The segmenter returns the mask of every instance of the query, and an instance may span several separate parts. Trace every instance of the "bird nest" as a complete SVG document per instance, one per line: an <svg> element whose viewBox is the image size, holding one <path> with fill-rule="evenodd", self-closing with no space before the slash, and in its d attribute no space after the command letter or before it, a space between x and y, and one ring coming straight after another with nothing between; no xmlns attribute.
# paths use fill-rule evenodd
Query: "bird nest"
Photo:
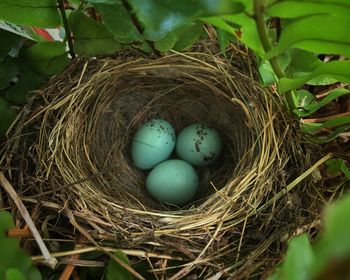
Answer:
<svg viewBox="0 0 350 280"><path fill-rule="evenodd" d="M277 94L260 86L256 79L250 55L236 48L229 58L209 53L174 53L155 59L125 56L115 58L79 60L63 73L52 79L47 87L37 92L22 112L6 146L6 151L1 163L28 208L39 207L48 208L67 217L76 230L101 246L107 245L136 252L145 252L140 256L168 260L168 264L153 262L154 273L163 274L168 278L176 279L189 275L203 279L210 276L227 275L243 278L259 268L270 267L277 256L270 253L299 226L315 216L301 209L316 208L317 200L313 194L305 193L303 186L313 184L308 178L300 182L297 189L295 181L306 169L306 165L312 161L309 148L305 149L293 131L293 124L286 118L283 103ZM135 131L148 120L155 117L160 117L172 123L177 132L190 123L203 123L216 128L222 136L224 145L221 157L210 167L199 168L200 190L195 200L183 207L165 205L153 199L146 191L145 180L147 173L134 167L131 161L130 148ZM43 217L51 211L41 211ZM176 265L170 265L170 260L176 260Z"/></svg>

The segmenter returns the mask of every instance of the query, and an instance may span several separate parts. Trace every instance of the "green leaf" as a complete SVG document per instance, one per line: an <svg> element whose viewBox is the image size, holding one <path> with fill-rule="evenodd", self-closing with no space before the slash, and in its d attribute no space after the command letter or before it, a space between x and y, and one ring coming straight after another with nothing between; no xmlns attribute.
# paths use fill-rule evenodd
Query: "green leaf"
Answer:
<svg viewBox="0 0 350 280"><path fill-rule="evenodd" d="M336 127L338 127L350 124L350 117L344 116L340 117L338 117L327 121L323 123L306 123L301 126L302 131L309 134L315 134L321 130L322 129L330 129Z"/></svg>
<svg viewBox="0 0 350 280"><path fill-rule="evenodd" d="M327 121L323 123L305 123L301 125L301 131L302 131L311 135L314 135L322 130L328 129L327 130L333 129L332 130L328 135L317 136L311 137L310 138L309 140L315 143L322 144L329 142L333 140L338 137L338 135L346 131L350 128L350 117L338 117Z"/></svg>
<svg viewBox="0 0 350 280"><path fill-rule="evenodd" d="M178 39L179 33L181 33L181 30L178 29L178 30L173 31L166 34L166 36L158 40L154 43L155 48L162 52L164 52L168 51L173 48L173 47L176 43Z"/></svg>
<svg viewBox="0 0 350 280"><path fill-rule="evenodd" d="M301 49L292 48L287 50L286 49L286 53L291 57L291 62L285 71L287 78L295 78L302 77L309 74L319 66L324 64L315 54ZM338 81L335 79L333 79L327 76L323 76L321 77L316 77L307 82L307 84L312 85L327 85L336 83Z"/></svg>
<svg viewBox="0 0 350 280"><path fill-rule="evenodd" d="M237 28L239 28L239 26L237 25L232 25L232 23L229 23L227 22L223 19L219 17L201 17L203 18L199 18L204 22L210 24L218 28L231 34L235 34Z"/></svg>
<svg viewBox="0 0 350 280"><path fill-rule="evenodd" d="M282 32L277 46L270 51L266 56L267 59L279 55L289 48L294 47L320 54L326 53L327 54L338 54L350 57L350 36L348 36L348 26L350 26L350 17L340 17L332 15L314 15L297 19L286 25Z"/></svg>
<svg viewBox="0 0 350 280"><path fill-rule="evenodd" d="M324 219L324 226L323 235L321 236L316 244L315 249L318 259L314 266L313 271L314 276L313 279L346 279L349 274L348 264L350 253L350 242L349 238L350 232L350 225L348 221L350 210L350 196L346 195L340 200L332 204L327 207Z"/></svg>
<svg viewBox="0 0 350 280"><path fill-rule="evenodd" d="M236 13L242 12L245 6L241 3L225 0L214 1L210 0L187 1L167 0L130 0L130 3L138 18L145 28L144 35L148 40L157 41L165 37L169 33L186 26L196 18L214 15Z"/></svg>
<svg viewBox="0 0 350 280"><path fill-rule="evenodd" d="M299 101L298 108L293 111L300 117L304 117L309 115L315 112L319 109L335 99L348 94L350 93L350 91L346 89L340 88L342 89L335 89L330 91L327 95L327 96L320 100L319 102L315 100L314 96L309 92L305 90L301 90L297 92L298 94Z"/></svg>
<svg viewBox="0 0 350 280"><path fill-rule="evenodd" d="M285 51L289 55L290 59L290 63L286 69L285 70L287 77L292 78L301 77L299 76L304 76L307 74L309 74L319 66L323 64L323 63L320 59L319 60L315 54L301 49L292 48Z"/></svg>
<svg viewBox="0 0 350 280"><path fill-rule="evenodd" d="M338 82L338 80L330 77L324 76L319 76L321 77L316 77L308 81L307 84L310 85L319 86L330 85L334 84Z"/></svg>
<svg viewBox="0 0 350 280"><path fill-rule="evenodd" d="M314 0L310 1L306 0L282 0L275 3L268 7L267 11L267 15L274 17L288 18L292 18L312 15L319 14L332 14L340 16L348 17L350 10L350 6L349 2L342 1L336 2L337 1Z"/></svg>
<svg viewBox="0 0 350 280"><path fill-rule="evenodd" d="M44 78L28 69L24 68L26 69L22 69L17 82L14 86L6 90L5 94L3 95L6 100L14 104L20 105L24 105L27 101L28 95L28 91L35 89L36 89L44 82Z"/></svg>
<svg viewBox="0 0 350 280"><path fill-rule="evenodd" d="M324 246L325 253L330 257L342 257L350 255L350 225L349 221L350 205L350 198L348 195L346 198L334 204L329 206L326 212L325 217L324 230L324 234L318 246Z"/></svg>
<svg viewBox="0 0 350 280"><path fill-rule="evenodd" d="M216 28L217 34L217 36L221 52L226 55L225 53L226 49L229 45L232 40L234 40L235 36L235 35L220 28Z"/></svg>
<svg viewBox="0 0 350 280"><path fill-rule="evenodd" d="M126 44L139 41L143 41L143 36L139 32L135 26L128 12L125 8L120 0L115 0L113 4L108 4L102 3L98 0L89 0L89 2L93 4L98 10L102 15L102 20L112 34L114 34L116 39L120 42Z"/></svg>
<svg viewBox="0 0 350 280"><path fill-rule="evenodd" d="M35 266L31 266L27 272L27 274L26 274L28 279L31 280L42 280L42 275L39 270Z"/></svg>
<svg viewBox="0 0 350 280"><path fill-rule="evenodd" d="M6 271L6 273L5 280L27 280L27 277L19 270L15 268L11 268Z"/></svg>
<svg viewBox="0 0 350 280"><path fill-rule="evenodd" d="M286 259L279 267L275 274L268 278L269 280L286 279L300 280L305 279L346 279L349 274L348 266L350 253L350 223L348 222L350 210L350 196L348 194L339 201L328 206L324 219L324 228L312 249L306 233L300 236L292 239L289 243ZM337 159L327 160L327 164L335 168L341 160Z"/></svg>
<svg viewBox="0 0 350 280"><path fill-rule="evenodd" d="M0 59L6 56L10 53L12 49L17 49L21 46L22 42L22 38L19 36L13 33L0 29L0 36L1 40L0 49Z"/></svg>
<svg viewBox="0 0 350 280"><path fill-rule="evenodd" d="M6 21L21 25L25 25L41 27L50 27L54 28L60 25L60 16L57 8L57 4L55 0L0 0L0 20Z"/></svg>
<svg viewBox="0 0 350 280"><path fill-rule="evenodd" d="M288 280L306 280L311 278L312 270L313 265L316 260L314 253L307 235L303 234L294 238L289 241L288 248L285 259L281 265L277 268L275 273L268 278L268 280L275 280L279 279Z"/></svg>
<svg viewBox="0 0 350 280"><path fill-rule="evenodd" d="M296 78L303 77L306 75L310 74L318 67L326 63L319 59L315 54L301 49L292 48L285 51L290 55L291 59L291 63L290 64L285 71L287 78ZM338 81L327 76L322 77L316 77L308 81L307 84L312 85L330 85Z"/></svg>
<svg viewBox="0 0 350 280"><path fill-rule="evenodd" d="M263 56L265 53L261 43L259 35L257 31L255 20L250 16L245 13L226 16L224 16L220 17L224 19L227 21L237 25L242 26L234 32L238 37L237 38L260 56Z"/></svg>
<svg viewBox="0 0 350 280"><path fill-rule="evenodd" d="M137 48L142 51L149 54L149 53L153 53L154 52L150 45L150 43L146 41L142 42L140 45L136 45L135 48Z"/></svg>
<svg viewBox="0 0 350 280"><path fill-rule="evenodd" d="M307 235L303 234L289 241L287 254L285 260L278 273L280 275L280 279L291 280L305 280L310 279L311 269L315 259L314 253Z"/></svg>
<svg viewBox="0 0 350 280"><path fill-rule="evenodd" d="M9 212L5 211L0 211L0 238L2 238L6 236L8 230L15 227L15 225L13 221L12 216ZM2 105L4 101L0 98L1 103ZM4 110L0 110L1 113ZM17 239L12 239L15 240Z"/></svg>
<svg viewBox="0 0 350 280"><path fill-rule="evenodd" d="M14 227L14 225L11 214L5 211L1 211L0 214L0 265L0 279L12 279L19 280L22 274L27 277L23 279L32 280L40 280L42 279L41 275L38 270L34 267L32 265L31 259L21 250L18 239L6 236L9 229ZM1 115L2 110L0 110ZM2 120L1 116L0 120Z"/></svg>
<svg viewBox="0 0 350 280"><path fill-rule="evenodd" d="M267 60L261 60L261 62L259 65L258 69L260 76L262 84L265 86L271 85L277 82L278 80L278 79L269 61Z"/></svg>
<svg viewBox="0 0 350 280"><path fill-rule="evenodd" d="M80 0L69 0L68 3L69 1L70 5L76 9L78 9L82 3L82 1Z"/></svg>
<svg viewBox="0 0 350 280"><path fill-rule="evenodd" d="M180 51L192 46L195 41L201 36L202 29L202 25L199 23L190 23L189 25L183 28L180 28L174 31L170 32L163 38L155 42L155 46L159 51L164 52L168 51L173 48Z"/></svg>
<svg viewBox="0 0 350 280"><path fill-rule="evenodd" d="M44 42L38 43L28 49L23 49L20 55L28 64L31 69L39 74L44 75L51 75L59 73L64 70L64 69L70 62L66 52L66 46L64 43L56 41L57 42Z"/></svg>
<svg viewBox="0 0 350 280"><path fill-rule="evenodd" d="M318 77L326 77L334 79L338 81L346 83L350 83L350 61L330 61L332 62L324 63L320 64L312 73L298 78L292 79L284 78L280 79L279 84L279 91L284 92L301 87L303 85L309 81Z"/></svg>
<svg viewBox="0 0 350 280"><path fill-rule="evenodd" d="M138 18L141 22L145 28L144 35L148 40L157 41L165 37L169 32L173 32L177 29L185 26L191 22L194 15L197 11L197 7L190 6L188 10L184 9L180 10L176 10L171 3L175 1L167 0L163 1L157 0L131 0L130 2Z"/></svg>
<svg viewBox="0 0 350 280"><path fill-rule="evenodd" d="M90 19L80 12L72 12L69 17L69 23L72 31L74 35L74 45L76 53L80 55L84 55L89 56L89 55L110 54L115 53L121 49L120 45L104 24L99 23L91 19Z"/></svg>
<svg viewBox="0 0 350 280"><path fill-rule="evenodd" d="M340 172L344 174L349 181L350 179L350 171L345 162L343 159L338 158L336 159L331 159L326 162L328 172L333 173L335 173Z"/></svg>
<svg viewBox="0 0 350 280"><path fill-rule="evenodd" d="M197 22L192 25L184 29L179 36L179 37L175 45L174 44L174 49L178 51L183 51L188 49L201 37L203 30L203 25L199 22Z"/></svg>
<svg viewBox="0 0 350 280"><path fill-rule="evenodd" d="M5 134L8 129L11 125L12 123L15 119L17 115L17 113L15 109L11 108L10 104L5 100L1 97L0 98L0 138L5 136ZM5 226L1 223L1 215L0 217L0 230ZM0 236L2 234L0 231ZM4 224L6 221L4 222L3 220Z"/></svg>
<svg viewBox="0 0 350 280"><path fill-rule="evenodd" d="M309 105L314 102L315 102L315 97L313 94L306 90L300 90L296 92L297 103L295 107L297 108L295 110L294 108L294 113L300 116L305 112L305 107Z"/></svg>
<svg viewBox="0 0 350 280"><path fill-rule="evenodd" d="M119 264L115 261L112 259L110 259L107 269L106 280L117 280L115 279L122 280L132 280L133 278L132 274ZM118 259L122 261L126 264L130 266L130 263L128 257L121 251L116 251L114 254Z"/></svg>
<svg viewBox="0 0 350 280"><path fill-rule="evenodd" d="M324 144L332 141L336 139L340 134L349 130L350 129L350 125L343 125L345 126L340 126L335 129L332 132L325 136L314 137L310 137L310 141L319 144Z"/></svg>
<svg viewBox="0 0 350 280"><path fill-rule="evenodd" d="M8 87L10 83L10 81L14 79L17 75L18 73L17 69L15 65L11 59L7 59L1 63L0 64L0 89L4 89Z"/></svg>
<svg viewBox="0 0 350 280"><path fill-rule="evenodd" d="M258 69L263 85L268 86L278 81L278 79L269 61L267 60L261 60L259 64L259 68ZM284 71L289 64L290 64L291 59L287 52L283 54L277 58L279 64Z"/></svg>

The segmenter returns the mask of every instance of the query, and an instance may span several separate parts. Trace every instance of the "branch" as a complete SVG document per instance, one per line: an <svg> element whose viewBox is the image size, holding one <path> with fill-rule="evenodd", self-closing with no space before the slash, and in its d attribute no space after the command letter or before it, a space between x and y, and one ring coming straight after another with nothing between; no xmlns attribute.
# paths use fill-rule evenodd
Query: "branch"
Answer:
<svg viewBox="0 0 350 280"><path fill-rule="evenodd" d="M143 28L137 17L133 14L132 9L132 8L128 2L127 0L122 0L122 3L124 7L127 11L139 33L142 34L143 32ZM159 57L161 56L161 54L155 47L153 42L146 39L145 40L145 41L149 46L152 49L153 53Z"/></svg>
<svg viewBox="0 0 350 280"><path fill-rule="evenodd" d="M262 4L262 0L254 0L254 13L257 30L263 47L266 53L272 49L270 48L272 48L270 43L268 34L264 19L264 7ZM274 71L276 75L279 79L286 76L283 70L279 64L276 57L274 57L269 60Z"/></svg>
<svg viewBox="0 0 350 280"><path fill-rule="evenodd" d="M74 50L72 34L71 34L67 18L66 14L63 0L58 0L58 8L59 8L63 24L65 31L69 49L69 52L73 60L76 56L75 52Z"/></svg>
<svg viewBox="0 0 350 280"><path fill-rule="evenodd" d="M263 0L254 0L253 6L254 12L254 17L256 25L260 40L264 49L265 53L269 52L272 48L269 38L264 18L264 12L265 8L263 4ZM278 79L285 77L287 76L279 63L277 57L272 57L269 61ZM288 105L290 111L294 109L296 102L295 94L292 90L286 93L287 106Z"/></svg>

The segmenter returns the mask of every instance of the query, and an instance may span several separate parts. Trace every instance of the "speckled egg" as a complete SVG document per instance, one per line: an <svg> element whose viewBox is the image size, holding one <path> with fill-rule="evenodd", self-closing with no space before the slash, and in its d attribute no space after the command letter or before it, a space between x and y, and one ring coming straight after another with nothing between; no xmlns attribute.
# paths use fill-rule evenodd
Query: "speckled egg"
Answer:
<svg viewBox="0 0 350 280"><path fill-rule="evenodd" d="M146 170L152 168L158 164L165 160L170 156L174 149L175 145L175 133L174 129L170 123L165 120L161 119L151 119L141 126L137 131L133 139L131 152L132 158L134 165L140 169Z"/></svg>
<svg viewBox="0 0 350 280"><path fill-rule="evenodd" d="M163 162L156 166L149 174L146 181L146 187L150 194L155 198L166 203L178 205L182 205L190 201L195 195L197 191L199 180L196 170L188 163L182 160L176 159L172 159Z"/></svg>
<svg viewBox="0 0 350 280"><path fill-rule="evenodd" d="M222 141L220 136L217 130L208 126L203 124L196 123L188 126L183 129L179 134L177 138L176 145L176 152L178 157L186 161L195 166L204 166L208 165L214 161L219 155L221 151L222 147Z"/></svg>

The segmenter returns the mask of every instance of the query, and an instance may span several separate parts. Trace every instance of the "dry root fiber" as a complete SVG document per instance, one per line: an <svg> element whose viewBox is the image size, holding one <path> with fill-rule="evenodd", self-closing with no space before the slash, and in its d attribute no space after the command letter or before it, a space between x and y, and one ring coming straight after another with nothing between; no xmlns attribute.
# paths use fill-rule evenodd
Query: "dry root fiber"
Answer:
<svg viewBox="0 0 350 280"><path fill-rule="evenodd" d="M271 250L278 250L279 243L300 225L312 220L316 215L305 214L302 208L317 209L318 199L310 194L312 187L310 180L304 180L292 192L280 199L287 185L305 171L311 162L309 152L304 150L294 134L292 125L285 119L283 105L278 95L262 88L255 80L249 55L237 49L226 59L219 55L196 53L179 54L175 53L156 59L125 57L98 60L78 61L63 74L52 79L48 87L37 93L31 105L24 109L1 163L29 208L38 201L41 207L47 207L67 216L76 228L85 235L89 235L101 245L108 244L120 248L150 252L162 261L153 263L159 274L174 279L190 277L203 279L210 276L228 275L242 279L260 267L269 267L276 256L271 257ZM161 117L171 122L178 131L192 122L202 122L217 128L223 137L225 145L223 155L212 167L199 170L201 180L200 191L195 202L182 208L169 207L153 200L145 190L145 173L136 169L130 161L130 142L137 128L151 117ZM179 268L170 270L171 264L161 260L164 255L183 260Z"/></svg>

